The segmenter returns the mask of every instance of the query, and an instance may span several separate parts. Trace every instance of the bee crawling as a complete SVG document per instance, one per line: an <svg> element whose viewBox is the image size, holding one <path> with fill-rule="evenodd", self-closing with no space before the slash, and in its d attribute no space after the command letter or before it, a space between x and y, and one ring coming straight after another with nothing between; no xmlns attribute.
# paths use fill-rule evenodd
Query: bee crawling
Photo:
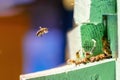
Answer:
<svg viewBox="0 0 120 80"><path fill-rule="evenodd" d="M81 60L77 61L79 60L69 59L67 60L67 64L75 64L76 66L81 64L83 62Z"/></svg>
<svg viewBox="0 0 120 80"><path fill-rule="evenodd" d="M79 54L80 50L76 52L76 60L79 60L80 58L80 52Z"/></svg>
<svg viewBox="0 0 120 80"><path fill-rule="evenodd" d="M41 36L47 33L48 33L48 28L42 27L40 25L39 29L36 34L37 36Z"/></svg>
<svg viewBox="0 0 120 80"><path fill-rule="evenodd" d="M103 50L102 48L104 55L105 53L106 58L112 58L112 54L110 48L110 44L106 38L104 36L102 39L103 46Z"/></svg>
<svg viewBox="0 0 120 80"><path fill-rule="evenodd" d="M67 64L73 64L77 65L81 64L80 55L79 53L80 51L81 50L77 51L75 55L76 57L76 59L69 59L67 60Z"/></svg>

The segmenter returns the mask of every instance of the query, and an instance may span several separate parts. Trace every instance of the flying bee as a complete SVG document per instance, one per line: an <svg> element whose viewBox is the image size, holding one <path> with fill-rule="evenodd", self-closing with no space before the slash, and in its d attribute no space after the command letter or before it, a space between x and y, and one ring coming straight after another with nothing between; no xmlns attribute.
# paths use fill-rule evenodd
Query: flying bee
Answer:
<svg viewBox="0 0 120 80"><path fill-rule="evenodd" d="M42 27L40 25L39 29L36 34L37 36L41 36L47 33L48 33L48 28Z"/></svg>

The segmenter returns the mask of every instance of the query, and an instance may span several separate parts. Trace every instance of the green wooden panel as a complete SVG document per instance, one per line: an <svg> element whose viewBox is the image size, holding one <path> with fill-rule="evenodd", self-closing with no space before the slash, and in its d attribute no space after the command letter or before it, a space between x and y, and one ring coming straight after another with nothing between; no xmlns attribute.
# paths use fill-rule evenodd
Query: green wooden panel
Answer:
<svg viewBox="0 0 120 80"><path fill-rule="evenodd" d="M96 47L94 51L93 50L94 55L96 55L102 53L102 36L103 38L105 28L102 23L100 23L96 25L92 23L85 23L87 24L83 24L80 28L82 42L82 46L85 50L86 51L90 51L91 50L93 46L93 42L92 39L96 40Z"/></svg>
<svg viewBox="0 0 120 80"><path fill-rule="evenodd" d="M91 4L90 13L90 22L94 22L97 23L102 22L102 15L105 14L112 14L116 13L116 9L117 3L116 5L116 0L91 0Z"/></svg>
<svg viewBox="0 0 120 80"><path fill-rule="evenodd" d="M117 31L117 15L107 15L107 29L108 35L108 39L110 42L110 47L112 52L112 56L115 57L117 56L118 46L118 41L117 43L118 38Z"/></svg>
<svg viewBox="0 0 120 80"><path fill-rule="evenodd" d="M99 65L89 67L76 70L67 72L68 73L63 73L57 74L46 76L34 78L28 79L29 80L116 80L115 77L116 73L115 75L115 61L110 61L112 62L101 63L103 64L97 64Z"/></svg>

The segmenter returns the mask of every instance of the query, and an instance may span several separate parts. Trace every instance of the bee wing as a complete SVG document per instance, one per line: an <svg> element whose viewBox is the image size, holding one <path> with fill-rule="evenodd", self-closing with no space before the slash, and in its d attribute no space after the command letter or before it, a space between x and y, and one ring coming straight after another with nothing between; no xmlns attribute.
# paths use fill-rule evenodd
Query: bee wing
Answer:
<svg viewBox="0 0 120 80"><path fill-rule="evenodd" d="M43 29L44 33L48 33L48 28L45 28Z"/></svg>
<svg viewBox="0 0 120 80"><path fill-rule="evenodd" d="M44 33L48 33L47 29L45 32L44 30Z"/></svg>
<svg viewBox="0 0 120 80"><path fill-rule="evenodd" d="M39 28L41 29L43 27L40 26Z"/></svg>

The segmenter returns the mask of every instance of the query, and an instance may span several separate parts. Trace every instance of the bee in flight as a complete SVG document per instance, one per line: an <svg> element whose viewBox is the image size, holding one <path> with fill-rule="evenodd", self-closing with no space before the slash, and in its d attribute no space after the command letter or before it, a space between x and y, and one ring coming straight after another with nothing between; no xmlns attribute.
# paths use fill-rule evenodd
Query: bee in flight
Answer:
<svg viewBox="0 0 120 80"><path fill-rule="evenodd" d="M36 34L37 36L41 36L47 33L48 33L48 28L42 27L40 25L39 29Z"/></svg>

